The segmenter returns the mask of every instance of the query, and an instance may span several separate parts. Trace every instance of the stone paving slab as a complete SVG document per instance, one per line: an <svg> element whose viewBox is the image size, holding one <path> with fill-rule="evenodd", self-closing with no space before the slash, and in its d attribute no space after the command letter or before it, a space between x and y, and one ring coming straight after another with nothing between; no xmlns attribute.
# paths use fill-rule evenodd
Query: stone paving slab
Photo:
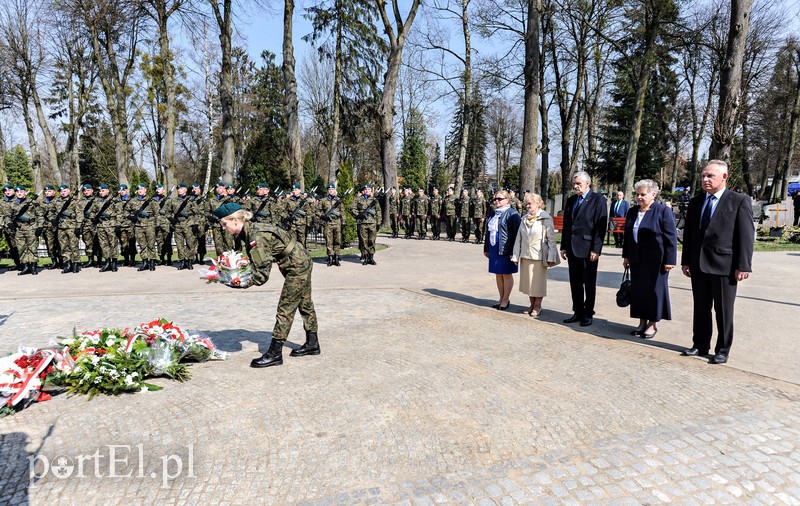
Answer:
<svg viewBox="0 0 800 506"><path fill-rule="evenodd" d="M796 504L800 485L800 387L730 368L714 367L661 350L569 331L465 303L401 289L320 289L315 296L320 320L326 322L320 337L324 353L320 357L286 358L284 366L254 371L246 366L268 339L278 292L235 291L174 295L103 296L101 305L91 296L52 301L58 318L113 324L150 319L154 312L209 334L224 349L234 352L229 362L195 364L189 383L162 381L164 391L118 397L68 398L63 395L0 421L1 503L107 504L111 503L232 504L525 504L651 504L671 501L689 504ZM59 455L75 466L84 458L84 477L57 478L54 474ZM21 300L13 303L14 318L30 318ZM30 481L29 458L35 458L38 480ZM110 444L115 446L115 476L110 477ZM235 312L263 317L227 320ZM301 343L303 333L294 331L290 339Z"/></svg>

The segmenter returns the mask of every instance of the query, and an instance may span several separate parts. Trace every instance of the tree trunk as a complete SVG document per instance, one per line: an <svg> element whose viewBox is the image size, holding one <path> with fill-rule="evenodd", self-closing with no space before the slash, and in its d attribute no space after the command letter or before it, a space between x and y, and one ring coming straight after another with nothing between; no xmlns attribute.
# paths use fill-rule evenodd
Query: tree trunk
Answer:
<svg viewBox="0 0 800 506"><path fill-rule="evenodd" d="M465 44L464 53L463 91L462 104L462 123L461 135L459 141L459 153L456 174L456 193L460 193L464 183L464 172L466 160L466 156L469 139L470 127L472 116L471 94L472 89L471 74L471 38L469 28L468 7L471 0L461 0L461 12L462 32Z"/></svg>
<svg viewBox="0 0 800 506"><path fill-rule="evenodd" d="M341 100L342 44L343 37L342 28L342 21L337 22L336 33L336 46L334 60L333 110L331 139L329 148L330 154L328 169L328 182L333 184L336 180L339 166L339 156L338 147L340 131ZM341 8L336 9L341 13Z"/></svg>
<svg viewBox="0 0 800 506"><path fill-rule="evenodd" d="M531 190L535 188L535 180L537 169L537 153L539 149L539 132L538 128L540 91L540 22L541 0L527 0L527 20L525 38L524 95L523 130L519 180L521 184L517 191Z"/></svg>
<svg viewBox="0 0 800 506"><path fill-rule="evenodd" d="M397 81L402 58L402 53L408 34L422 0L413 0L405 22L401 17L397 0L392 0L393 12L397 31L396 33L387 13L385 0L374 0L382 20L389 47L386 71L384 75L384 82L383 93L378 111L380 126L381 157L383 173L383 186L387 188L398 186L397 177L397 166L396 147L394 141L393 121L394 109L393 105L397 87ZM389 213L383 213L383 221L382 226L389 226ZM385 208L388 209L390 192L386 192L384 199Z"/></svg>
<svg viewBox="0 0 800 506"><path fill-rule="evenodd" d="M179 0L174 3L168 11L165 0L159 0L153 3L157 15L155 17L158 28L158 40L160 52L162 69L162 75L165 97L163 151L161 159L163 166L166 187L171 189L174 185L175 151L175 136L177 121L176 88L173 62L174 56L170 48L170 42L168 30L168 19L180 5Z"/></svg>
<svg viewBox="0 0 800 506"><path fill-rule="evenodd" d="M221 52L219 95L222 116L221 127L222 155L220 173L220 179L226 183L233 183L234 175L235 139L234 134L234 101L232 87L232 49L231 45L232 33L232 0L223 0L223 11L219 10L217 0L208 0L215 15L220 31L219 36Z"/></svg>
<svg viewBox="0 0 800 506"><path fill-rule="evenodd" d="M294 0L285 0L284 5L283 61L282 66L285 92L284 103L288 139L287 146L287 154L289 165L289 174L292 181L304 186L304 179L300 141L300 128L298 112L297 84L295 74L295 59L293 53L292 28L293 24Z"/></svg>
<svg viewBox="0 0 800 506"><path fill-rule="evenodd" d="M741 150L741 168L743 177L747 190L748 195L754 195L754 188L751 175L750 173L751 169L749 161L749 151L750 146L749 142L750 138L749 133L749 116L748 93L745 91L742 96L741 125L742 123L742 134L740 146Z"/></svg>
<svg viewBox="0 0 800 506"><path fill-rule="evenodd" d="M31 156L31 168L33 173L34 183L34 190L37 191L42 188L41 160L38 143L36 139L35 131L33 122L29 108L29 91L27 85L27 79L20 75L20 99L24 122L28 139Z"/></svg>
<svg viewBox="0 0 800 506"><path fill-rule="evenodd" d="M750 26L750 11L753 0L731 0L731 16L726 55L721 71L720 80L720 92L717 118L714 123L714 131L709 152L710 158L726 161L730 160L731 149L738 121L737 116L739 107L743 60L746 47L746 41Z"/></svg>

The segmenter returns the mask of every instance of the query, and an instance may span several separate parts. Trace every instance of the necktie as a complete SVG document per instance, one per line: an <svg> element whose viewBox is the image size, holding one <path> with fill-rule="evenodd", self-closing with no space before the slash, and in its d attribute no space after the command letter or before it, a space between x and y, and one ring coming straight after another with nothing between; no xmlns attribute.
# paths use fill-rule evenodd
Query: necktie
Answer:
<svg viewBox="0 0 800 506"><path fill-rule="evenodd" d="M581 196L576 199L576 202L573 209L573 216L575 215L579 207L583 201L584 197L582 196Z"/></svg>
<svg viewBox="0 0 800 506"><path fill-rule="evenodd" d="M707 198L706 205L701 218L701 232L704 233L707 228L711 218L711 214L713 203L716 198L713 194Z"/></svg>

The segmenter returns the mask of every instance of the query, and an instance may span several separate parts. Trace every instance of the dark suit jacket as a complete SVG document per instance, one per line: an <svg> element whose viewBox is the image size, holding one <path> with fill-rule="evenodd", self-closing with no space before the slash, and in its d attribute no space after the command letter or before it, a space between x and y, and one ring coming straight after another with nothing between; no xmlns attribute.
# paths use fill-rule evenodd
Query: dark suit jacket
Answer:
<svg viewBox="0 0 800 506"><path fill-rule="evenodd" d="M561 249L566 250L568 254L580 258L588 258L591 252L601 252L605 235L607 230L608 216L608 211L605 198L593 191L589 191L584 201L575 212L573 217L573 211L578 195L573 195L567 200L564 210L564 223L562 237Z"/></svg>
<svg viewBox="0 0 800 506"><path fill-rule="evenodd" d="M751 199L746 195L727 190L722 194L703 237L700 232L701 213L706 196L705 192L691 199L689 203L683 238L682 265L688 265L692 271L700 271L707 274L726 276L732 275L737 271L751 272L754 241L754 225Z"/></svg>
<svg viewBox="0 0 800 506"><path fill-rule="evenodd" d="M614 200L611 204L609 210L611 217L626 217L630 208L628 201L624 200L620 201ZM618 210L615 211L615 207L617 204L617 202L620 202Z"/></svg>
<svg viewBox="0 0 800 506"><path fill-rule="evenodd" d="M645 263L655 263L661 265L676 265L677 257L677 235L673 210L662 203L654 202L648 212L644 215L638 230L638 241L634 241L633 232L634 225L638 215L639 209L638 205L630 209L626 218L622 256L632 262Z"/></svg>
<svg viewBox="0 0 800 506"><path fill-rule="evenodd" d="M513 254L513 248L521 221L521 217L515 209L511 208L499 216L498 231L498 254L501 256L509 256ZM490 248L490 240L488 230L488 224L492 217L491 215L484 225L484 252L488 255Z"/></svg>

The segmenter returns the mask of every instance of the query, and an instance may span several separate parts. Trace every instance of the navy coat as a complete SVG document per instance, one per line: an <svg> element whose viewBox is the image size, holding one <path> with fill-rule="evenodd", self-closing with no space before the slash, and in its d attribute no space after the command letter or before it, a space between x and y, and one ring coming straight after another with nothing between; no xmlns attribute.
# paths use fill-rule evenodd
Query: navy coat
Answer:
<svg viewBox="0 0 800 506"><path fill-rule="evenodd" d="M583 203L573 212L578 195L573 195L567 200L564 210L564 224L562 234L561 250L566 251L568 255L580 258L588 258L591 252L601 253L604 239L607 231L608 211L605 199L600 194L589 190Z"/></svg>

